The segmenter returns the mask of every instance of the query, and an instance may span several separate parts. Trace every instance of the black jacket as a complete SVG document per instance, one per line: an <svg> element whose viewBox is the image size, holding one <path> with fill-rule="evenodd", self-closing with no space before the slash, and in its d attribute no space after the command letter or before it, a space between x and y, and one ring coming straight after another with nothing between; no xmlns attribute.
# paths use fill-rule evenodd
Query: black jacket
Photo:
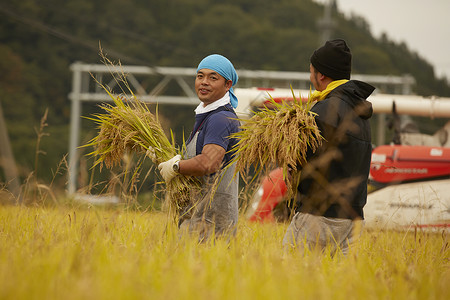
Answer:
<svg viewBox="0 0 450 300"><path fill-rule="evenodd" d="M367 182L369 174L372 147L371 142L371 130L369 120L373 112L371 103L366 100L374 90L374 87L361 81L352 80L339 86L330 92L325 99L316 103L311 110L317 114L315 118L324 140L322 146L314 153L310 150L307 155L307 162L303 167L300 182L298 188L300 199L299 211L334 218L344 218L348 219L363 218L363 208L367 199Z"/></svg>

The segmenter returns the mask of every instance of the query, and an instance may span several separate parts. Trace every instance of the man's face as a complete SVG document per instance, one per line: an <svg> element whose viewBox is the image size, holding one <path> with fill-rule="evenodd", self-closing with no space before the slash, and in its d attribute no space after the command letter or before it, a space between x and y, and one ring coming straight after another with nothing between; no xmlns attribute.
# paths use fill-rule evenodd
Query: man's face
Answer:
<svg viewBox="0 0 450 300"><path fill-rule="evenodd" d="M200 69L197 73L195 81L195 89L199 100L203 102L205 106L212 103L217 100L223 97L227 91L231 88L232 83L231 80L227 80L216 72L212 70L208 69Z"/></svg>
<svg viewBox="0 0 450 300"><path fill-rule="evenodd" d="M313 85L315 89L319 91L318 73L315 69L311 63L310 65L310 80Z"/></svg>

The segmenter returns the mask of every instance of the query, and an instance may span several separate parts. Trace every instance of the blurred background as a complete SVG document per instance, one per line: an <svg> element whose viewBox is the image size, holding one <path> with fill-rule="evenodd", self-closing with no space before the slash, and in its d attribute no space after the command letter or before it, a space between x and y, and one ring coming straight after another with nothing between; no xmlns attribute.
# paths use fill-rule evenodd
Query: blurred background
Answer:
<svg viewBox="0 0 450 300"><path fill-rule="evenodd" d="M450 22L442 15L449 1L429 1L424 3L417 1L385 1L241 0L218 1L214 0L108 0L24 0L20 1L4 0L0 5L0 104L11 153L6 157L3 152L0 168L0 189L6 189L10 183L4 171L8 162L14 160L21 183L33 180L51 187L54 192L65 193L67 185L67 154L69 149L72 79L71 65L77 62L87 64L103 64L99 52L100 44L108 58L115 62L134 66L195 68L203 57L212 53L219 53L229 58L238 70L254 70L308 72L311 52L329 38L344 38L353 52L353 74L364 74L390 76L403 76L407 74L415 79L410 92L415 95L450 97L450 86L444 60L426 49L439 49L448 53L448 34L439 34L439 29L449 30L442 22ZM180 144L193 126L195 105L175 105L161 104L158 110L165 128L174 130L176 142ZM79 187L89 186L95 190L91 183L111 180L112 174L91 169L93 159L86 156L90 149L82 149L79 157L80 169L77 179ZM81 119L80 145L85 144L96 135L96 126L91 120ZM141 193L154 191L157 180L153 172L149 172L138 185ZM87 102L82 104L81 115L88 116L101 111L98 102ZM420 120L424 131L432 132L447 120ZM164 88L173 94L184 94L178 86L169 84ZM416 17L419 12L435 12L435 20ZM150 90L157 84L158 79L150 79L142 85ZM390 31L400 24L409 29L403 38L400 31ZM426 25L431 27L430 32L419 31ZM239 87L250 87L253 83L243 82ZM411 37L423 36L421 43ZM144 170L151 170L152 165L144 165ZM429 40L433 36L437 37L436 42ZM422 42L427 46L419 49Z"/></svg>

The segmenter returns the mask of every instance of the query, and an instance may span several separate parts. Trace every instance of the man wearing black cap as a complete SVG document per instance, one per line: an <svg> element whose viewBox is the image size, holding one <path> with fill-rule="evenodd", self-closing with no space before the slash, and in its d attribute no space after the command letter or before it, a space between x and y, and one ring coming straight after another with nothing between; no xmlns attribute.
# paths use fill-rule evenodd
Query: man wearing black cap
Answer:
<svg viewBox="0 0 450 300"><path fill-rule="evenodd" d="M322 47L314 51L310 60L310 79L316 91L311 95L312 99L318 102L310 110L317 114L315 118L316 123L324 138L323 145L314 153L309 149L307 156L307 162L303 167L296 200L300 203L283 240L285 246L295 246L300 249L306 248L323 250L330 245L332 253L339 249L346 253L349 245L355 237L355 230L359 229L364 217L363 210L367 197L367 186L371 157L371 132L369 119L372 115L372 104L366 100L375 88L370 85L360 81L350 80L352 54L345 41L341 39L327 41Z"/></svg>

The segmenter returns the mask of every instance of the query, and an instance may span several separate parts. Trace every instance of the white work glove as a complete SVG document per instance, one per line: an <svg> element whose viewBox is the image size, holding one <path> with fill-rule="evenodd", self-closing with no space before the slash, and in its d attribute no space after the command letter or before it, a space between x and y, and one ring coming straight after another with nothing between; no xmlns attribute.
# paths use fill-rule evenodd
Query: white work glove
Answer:
<svg viewBox="0 0 450 300"><path fill-rule="evenodd" d="M160 172L166 183L169 183L174 177L178 175L178 173L174 170L173 166L176 162L181 160L181 155L177 155L167 161L163 162L158 165L158 168Z"/></svg>

